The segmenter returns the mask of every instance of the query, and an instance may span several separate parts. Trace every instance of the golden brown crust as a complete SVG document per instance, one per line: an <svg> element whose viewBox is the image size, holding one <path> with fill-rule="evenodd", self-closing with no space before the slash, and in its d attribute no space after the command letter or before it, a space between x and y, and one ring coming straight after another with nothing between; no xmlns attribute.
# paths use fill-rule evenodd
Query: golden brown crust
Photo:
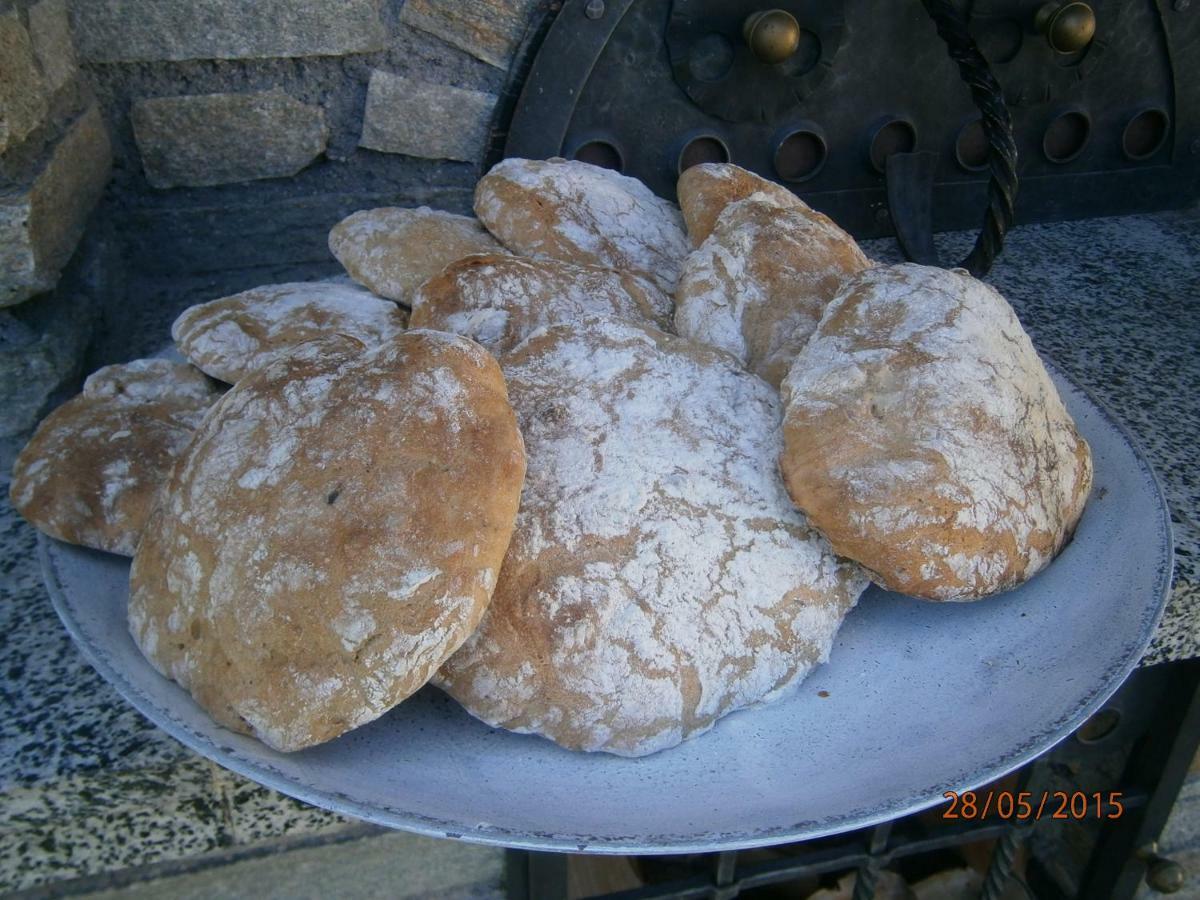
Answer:
<svg viewBox="0 0 1200 900"><path fill-rule="evenodd" d="M88 378L81 394L63 404L44 419L15 462L9 493L15 509L34 526L60 540L131 557L154 503L176 455L184 448L204 413L220 394L220 388L192 367L153 358L104 367Z"/></svg>
<svg viewBox="0 0 1200 900"><path fill-rule="evenodd" d="M424 207L414 208L382 207L355 212L340 222L331 230L328 241L330 250L353 279L380 296L410 306L415 288L448 264L464 256L477 253L501 252L503 248L476 219Z"/></svg>
<svg viewBox="0 0 1200 900"><path fill-rule="evenodd" d="M173 420L170 411L158 404L135 408L81 395L64 404L47 416L16 460L10 494L14 506L23 517L40 530L60 540L131 557L174 458L191 437L192 429Z"/></svg>
<svg viewBox="0 0 1200 900"><path fill-rule="evenodd" d="M132 565L129 629L145 655L160 671L185 686L218 723L252 733L276 749L293 750L320 743L379 716L418 688L475 628L489 601L513 526L524 472L524 450L498 365L481 349L462 337L414 330L371 352L343 335L303 345L242 380L211 413L174 471Z"/></svg>
<svg viewBox="0 0 1200 900"><path fill-rule="evenodd" d="M706 163L690 167L682 173L677 184L677 192L682 213L692 245L697 248L708 238L725 208L756 193L762 193L778 206L787 207L799 204L807 208L798 197L786 188L731 163Z"/></svg>
<svg viewBox="0 0 1200 900"><path fill-rule="evenodd" d="M654 281L664 291L673 293L683 259L690 249L678 209L649 190L643 183L601 167L564 159L532 160L509 158L498 163L476 184L475 211L486 227L509 249L521 255L635 272Z"/></svg>
<svg viewBox="0 0 1200 900"><path fill-rule="evenodd" d="M479 629L441 670L436 681L480 719L509 729L545 735L565 747L634 756L652 753L707 730L723 714L779 695L827 657L835 631L867 582L857 567L837 558L791 506L777 473L779 404L775 392L723 353L639 324L610 318L548 328L533 334L504 360L512 395L529 448L530 468L518 522L493 601Z"/></svg>
<svg viewBox="0 0 1200 900"><path fill-rule="evenodd" d="M231 384L270 361L276 353L286 352L301 343L338 333L358 339L368 348L389 341L407 327L406 310L355 285L326 282L297 282L259 286L233 295L188 307L173 323L172 335L182 354L205 373Z"/></svg>
<svg viewBox="0 0 1200 900"><path fill-rule="evenodd" d="M871 265L854 240L827 217L794 198L794 204L782 208L765 195L758 192L725 208L708 239L686 259L676 295L676 328L681 335L724 349L773 386L778 386L845 279Z"/></svg>
<svg viewBox="0 0 1200 900"><path fill-rule="evenodd" d="M852 279L833 303L782 385L786 407L781 467L790 495L840 553L861 563L888 589L933 600L971 600L1017 586L1045 567L1069 539L1083 511L1092 481L1091 456L1013 310L996 291L962 273L906 265L870 269Z"/></svg>
<svg viewBox="0 0 1200 900"><path fill-rule="evenodd" d="M595 315L609 315L669 328L674 307L670 298L645 277L600 267L577 265L549 259L532 259L496 254L468 256L453 263L417 290L410 323L414 327L428 327L465 335L498 355L504 355L537 328L576 322Z"/></svg>

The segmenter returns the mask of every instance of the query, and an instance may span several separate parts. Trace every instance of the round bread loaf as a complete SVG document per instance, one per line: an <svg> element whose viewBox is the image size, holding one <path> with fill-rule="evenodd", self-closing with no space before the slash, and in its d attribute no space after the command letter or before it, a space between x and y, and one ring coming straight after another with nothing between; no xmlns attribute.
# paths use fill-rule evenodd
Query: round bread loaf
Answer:
<svg viewBox="0 0 1200 900"><path fill-rule="evenodd" d="M226 390L226 386L208 376L195 366L162 358L146 358L100 368L86 378L81 393L89 397L110 399L125 405L136 406L151 403L163 403L171 417L194 428L209 408Z"/></svg>
<svg viewBox="0 0 1200 900"><path fill-rule="evenodd" d="M460 336L413 330L372 351L342 335L302 345L239 382L211 411L175 468L132 564L129 626L137 645L156 668L188 690L219 724L253 734L277 750L295 750L331 739L382 714L417 689L475 628L489 600L513 527L524 471L523 447L498 365L480 348Z"/></svg>
<svg viewBox="0 0 1200 900"><path fill-rule="evenodd" d="M451 262L469 254L499 252L503 249L476 219L425 207L413 208L385 207L355 212L337 224L330 233L328 241L330 250L353 279L377 294L408 306L417 287Z"/></svg>
<svg viewBox="0 0 1200 900"><path fill-rule="evenodd" d="M87 378L82 392L46 416L15 462L9 496L15 509L35 527L57 539L113 553L132 556L161 487L177 454L186 446L204 413L220 396L221 388L192 366L155 358L104 367Z"/></svg>
<svg viewBox="0 0 1200 900"><path fill-rule="evenodd" d="M505 354L537 328L579 321L594 315L609 315L648 323L665 329L670 326L673 309L671 298L642 276L594 266L582 266L551 260L489 254L466 257L449 265L442 273L426 282L415 295L410 325L451 331L472 338L496 354Z"/></svg>
<svg viewBox="0 0 1200 900"><path fill-rule="evenodd" d="M493 601L479 629L441 670L435 681L483 721L511 730L541 734L568 748L636 756L661 750L708 729L725 713L777 697L827 658L835 632L867 582L856 566L837 559L789 502L775 464L780 445L777 393L722 353L635 323L611 319L555 327L536 333L506 358L506 373L529 453L529 471L517 525Z"/></svg>
<svg viewBox="0 0 1200 900"><path fill-rule="evenodd" d="M813 337L799 355L781 389L786 404L785 445L780 464L790 495L841 554L861 562L885 588L934 600L972 600L1019 585L1047 565L1074 532L1092 484L1090 448L1079 435L1043 365L1011 307L995 290L962 272L912 265L872 268L851 279L827 309Z"/></svg>
<svg viewBox="0 0 1200 900"><path fill-rule="evenodd" d="M826 217L796 199L794 204L783 208L761 193L728 205L706 241L686 259L676 294L676 328L680 335L727 350L751 370L776 387L787 373L792 361L813 332L825 308L845 279L871 265L852 238Z"/></svg>
<svg viewBox="0 0 1200 900"><path fill-rule="evenodd" d="M565 159L533 160L510 158L497 163L476 185L475 211L482 223L509 249L521 255L601 266L638 273L653 280L663 290L673 293L683 259L690 249L679 210L635 179L601 167Z"/></svg>
<svg viewBox="0 0 1200 900"><path fill-rule="evenodd" d="M171 334L185 357L209 375L232 384L269 362L277 352L289 350L301 343L336 333L349 335L369 348L391 340L405 329L408 314L394 303L355 286L326 282L300 282L257 287L234 295L189 307L175 320Z"/></svg>
<svg viewBox="0 0 1200 900"><path fill-rule="evenodd" d="M791 190L731 163L705 163L689 167L681 174L677 184L677 193L682 214L693 246L699 247L713 231L719 217L728 205L758 193L777 205L786 207L796 205L809 209Z"/></svg>

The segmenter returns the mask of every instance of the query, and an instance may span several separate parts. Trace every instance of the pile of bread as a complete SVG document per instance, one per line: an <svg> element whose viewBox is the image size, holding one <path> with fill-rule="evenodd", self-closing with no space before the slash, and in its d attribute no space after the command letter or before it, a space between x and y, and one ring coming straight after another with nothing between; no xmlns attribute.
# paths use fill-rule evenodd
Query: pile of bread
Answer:
<svg viewBox="0 0 1200 900"><path fill-rule="evenodd" d="M329 246L352 279L266 286L190 308L175 321L173 336L188 365L153 358L105 368L45 420L16 463L11 500L27 519L56 538L133 557L128 627L149 662L186 689L221 724L287 751L315 745L377 718L430 681L493 726L544 736L570 749L643 756L708 730L721 715L782 696L827 658L838 628L869 582L929 600L973 600L1017 586L1047 565L1070 538L1091 487L1091 457L1013 310L995 291L960 271L872 264L847 234L785 189L729 164L691 167L679 180L679 208L626 176L574 161L505 159L478 182L474 219L423 208L363 210L334 227Z"/></svg>

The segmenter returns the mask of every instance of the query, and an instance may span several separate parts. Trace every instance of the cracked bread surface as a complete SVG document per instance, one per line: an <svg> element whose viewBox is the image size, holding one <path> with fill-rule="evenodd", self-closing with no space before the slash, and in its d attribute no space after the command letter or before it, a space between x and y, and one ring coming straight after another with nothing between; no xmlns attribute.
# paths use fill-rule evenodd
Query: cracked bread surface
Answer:
<svg viewBox="0 0 1200 900"><path fill-rule="evenodd" d="M254 735L276 750L294 750L321 743L380 716L418 688L475 628L491 596L513 525L524 472L523 447L499 367L478 345L458 336L418 329L373 350L341 334L302 345L237 383L212 411L175 467L132 564L129 629L144 655L160 672L180 684L223 726Z"/></svg>
<svg viewBox="0 0 1200 900"><path fill-rule="evenodd" d="M481 221L506 247L519 255L607 267L644 275L669 294L674 291L683 260L690 248L679 208L656 195L641 182L605 168L566 159L534 160L511 158L500 161L476 184L475 211Z"/></svg>
<svg viewBox="0 0 1200 900"><path fill-rule="evenodd" d="M1092 483L1092 457L1013 309L997 291L963 272L907 264L872 268L851 279L833 301L783 383L785 447L779 463L792 498L841 554L858 561L889 589L932 600L972 600L1015 587L1048 565L1069 539L1083 511Z"/></svg>
<svg viewBox="0 0 1200 900"><path fill-rule="evenodd" d="M640 757L708 730L723 714L782 695L827 657L838 626L867 583L858 567L837 558L790 503L777 471L780 409L776 392L723 353L627 320L597 319L538 331L505 359L505 372L530 454L526 490L494 599L478 630L441 669L435 682L489 724L545 736L568 748Z"/></svg>
<svg viewBox="0 0 1200 900"><path fill-rule="evenodd" d="M9 493L15 509L37 528L57 539L125 556L132 556L160 490L177 455L183 450L206 411L219 398L224 388L192 366L160 359L143 359L104 367L89 375L80 394L58 407L43 420L15 462Z"/></svg>

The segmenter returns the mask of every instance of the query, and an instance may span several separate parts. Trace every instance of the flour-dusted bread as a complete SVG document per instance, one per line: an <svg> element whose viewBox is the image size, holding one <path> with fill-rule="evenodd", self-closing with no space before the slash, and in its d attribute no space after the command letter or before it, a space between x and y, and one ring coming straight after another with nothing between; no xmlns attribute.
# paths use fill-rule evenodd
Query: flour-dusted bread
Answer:
<svg viewBox="0 0 1200 900"><path fill-rule="evenodd" d="M369 348L389 341L406 328L407 312L395 304L358 287L328 282L300 282L262 286L188 308L173 322L172 335L184 357L213 377L233 384L270 361L274 356L307 341L337 333L354 337Z"/></svg>
<svg viewBox="0 0 1200 900"><path fill-rule="evenodd" d="M776 387L787 373L793 359L811 335L824 310L846 278L871 265L852 238L826 217L796 199L794 204L783 208L762 193L727 205L706 241L686 259L676 295L676 328L679 334L729 351L751 370Z"/></svg>
<svg viewBox="0 0 1200 900"><path fill-rule="evenodd" d="M86 378L81 393L92 398L107 398L125 405L139 406L144 404L163 403L166 412L181 423L195 427L209 408L226 389L225 385L211 378L195 366L162 358L146 358L100 368Z"/></svg>
<svg viewBox="0 0 1200 900"><path fill-rule="evenodd" d="M792 497L841 554L863 563L886 588L933 600L969 600L1017 586L1047 565L1069 539L1081 515L1092 481L1092 457L1012 308L995 290L961 272L913 265L870 268L851 280L828 308L815 334L796 360L782 388L786 407L785 448L780 464Z"/></svg>
<svg viewBox="0 0 1200 900"><path fill-rule="evenodd" d="M239 382L210 413L174 469L134 559L128 622L135 641L155 668L184 687L224 727L253 734L278 750L295 750L325 741L381 715L418 688L475 628L492 592L513 526L524 472L524 450L499 367L480 347L458 336L413 330L374 350L341 335L302 345Z"/></svg>
<svg viewBox="0 0 1200 900"><path fill-rule="evenodd" d="M354 280L381 296L410 306L414 292L420 284L437 273L446 265L466 255L502 251L501 246L476 219L425 207L413 208L383 207L353 213L335 226L330 233L328 241L330 250Z"/></svg>
<svg viewBox="0 0 1200 900"><path fill-rule="evenodd" d="M662 290L673 293L683 259L690 249L679 210L638 181L602 167L565 159L533 160L510 158L497 163L476 185L475 211L481 221L507 248L521 255L601 266L638 273L654 280Z"/></svg>
<svg viewBox="0 0 1200 900"><path fill-rule="evenodd" d="M156 358L103 367L88 378L81 393L47 415L15 462L9 496L15 509L39 530L64 541L131 557L160 489L177 454L184 448L205 412L220 397L221 387L190 366Z"/></svg>
<svg viewBox="0 0 1200 900"><path fill-rule="evenodd" d="M788 189L731 163L705 163L690 167L682 173L677 183L677 193L682 214L686 223L688 235L693 245L699 247L713 231L719 217L728 205L757 193L779 206L799 205L806 209L807 205Z"/></svg>
<svg viewBox="0 0 1200 900"><path fill-rule="evenodd" d="M637 756L660 750L706 730L727 712L777 697L827 657L835 631L867 582L856 566L838 560L791 505L777 472L780 406L775 392L722 353L635 323L608 319L538 331L506 358L505 371L529 452L529 469L517 525L493 601L479 629L442 669L435 681L483 721L509 729L543 735L568 748Z"/></svg>
<svg viewBox="0 0 1200 900"><path fill-rule="evenodd" d="M505 354L537 328L579 321L602 314L648 323L664 329L671 327L673 307L671 298L643 276L594 266L583 266L552 260L490 254L471 256L457 261L422 286L415 295L410 325L438 329L468 336L498 355Z"/></svg>

